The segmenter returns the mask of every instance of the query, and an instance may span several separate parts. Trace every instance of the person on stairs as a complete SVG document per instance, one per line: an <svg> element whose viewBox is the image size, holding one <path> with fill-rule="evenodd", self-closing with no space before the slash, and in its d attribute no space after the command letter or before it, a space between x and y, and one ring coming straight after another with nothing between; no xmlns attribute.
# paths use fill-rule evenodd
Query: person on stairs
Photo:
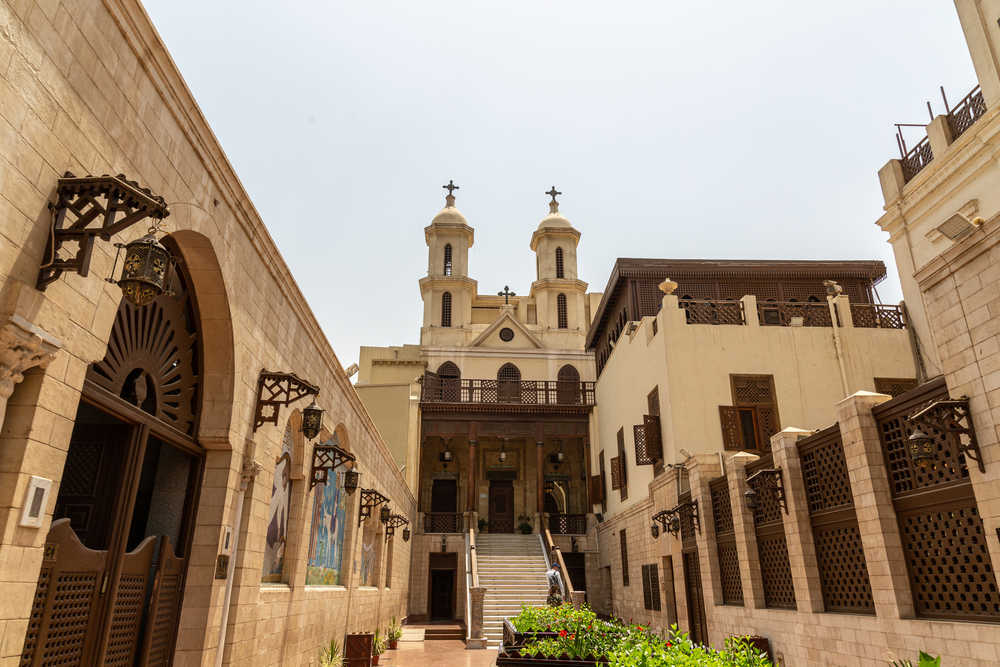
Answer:
<svg viewBox="0 0 1000 667"><path fill-rule="evenodd" d="M558 564L553 560L551 567L546 574L549 587L547 602L548 606L558 606L562 604L564 595L564 586Z"/></svg>

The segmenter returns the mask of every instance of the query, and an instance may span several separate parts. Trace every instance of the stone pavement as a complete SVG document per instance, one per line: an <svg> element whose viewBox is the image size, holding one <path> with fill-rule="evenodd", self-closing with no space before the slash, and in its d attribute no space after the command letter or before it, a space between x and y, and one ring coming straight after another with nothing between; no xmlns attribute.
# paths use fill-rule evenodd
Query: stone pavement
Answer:
<svg viewBox="0 0 1000 667"><path fill-rule="evenodd" d="M437 640L420 642L400 642L397 650L387 651L380 658L379 667L387 666L396 667L494 667L498 650L467 650L463 641L453 640Z"/></svg>

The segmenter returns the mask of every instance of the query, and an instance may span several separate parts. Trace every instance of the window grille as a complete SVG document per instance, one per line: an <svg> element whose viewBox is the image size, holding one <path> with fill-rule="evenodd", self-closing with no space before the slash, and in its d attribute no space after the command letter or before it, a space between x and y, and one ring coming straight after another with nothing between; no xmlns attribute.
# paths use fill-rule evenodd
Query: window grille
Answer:
<svg viewBox="0 0 1000 667"><path fill-rule="evenodd" d="M440 400L448 402L461 402L461 374L459 368L453 362L447 361L440 366L437 374L439 379L440 389Z"/></svg>
<svg viewBox="0 0 1000 667"><path fill-rule="evenodd" d="M620 485L619 489L620 495L620 500L623 501L628 498L627 479L627 467L624 442L624 429L620 428L617 434L618 460L619 476Z"/></svg>
<svg viewBox="0 0 1000 667"><path fill-rule="evenodd" d="M567 299L565 294L560 293L557 297L558 325L558 328L563 329L568 328Z"/></svg>
<svg viewBox="0 0 1000 667"><path fill-rule="evenodd" d="M622 528L619 532L621 557L623 586L629 586L628 550L627 545L626 530Z"/></svg>
<svg viewBox="0 0 1000 667"><path fill-rule="evenodd" d="M450 292L444 292L442 296L442 303L441 326L444 327L451 327L451 323L452 319L451 315L452 311L452 296Z"/></svg>
<svg viewBox="0 0 1000 667"><path fill-rule="evenodd" d="M659 587L658 565L654 564L642 565L643 594L644 604L644 609L654 611L661 611L661 601Z"/></svg>
<svg viewBox="0 0 1000 667"><path fill-rule="evenodd" d="M765 488L762 484L762 478L758 478L748 485L757 493L757 506L754 512L754 519L765 606L766 608L797 609L796 601L781 511L774 488ZM773 467L772 455L767 454L745 468L748 479L758 470Z"/></svg>
<svg viewBox="0 0 1000 667"><path fill-rule="evenodd" d="M452 248L451 244L446 244L444 248L444 258L443 275L447 276L451 276L453 271L452 258Z"/></svg>
<svg viewBox="0 0 1000 667"><path fill-rule="evenodd" d="M518 368L514 364L506 363L498 371L497 376L498 392L500 402L521 402L521 374Z"/></svg>
<svg viewBox="0 0 1000 667"><path fill-rule="evenodd" d="M561 247L557 247L555 251L556 273L556 278L564 278L564 263L563 250Z"/></svg>
<svg viewBox="0 0 1000 667"><path fill-rule="evenodd" d="M723 477L712 481L709 485L712 503L714 526L716 535L723 604L741 606L744 602L738 556L728 482L727 478Z"/></svg>

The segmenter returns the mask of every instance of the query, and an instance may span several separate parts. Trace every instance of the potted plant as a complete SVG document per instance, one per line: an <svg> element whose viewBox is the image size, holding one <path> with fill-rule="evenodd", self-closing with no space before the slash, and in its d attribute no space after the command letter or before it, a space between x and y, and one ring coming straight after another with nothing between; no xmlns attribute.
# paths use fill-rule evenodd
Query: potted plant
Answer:
<svg viewBox="0 0 1000 667"><path fill-rule="evenodd" d="M381 635L380 631L376 629L372 642L372 665L378 665L380 655L385 652L386 648L385 640Z"/></svg>
<svg viewBox="0 0 1000 667"><path fill-rule="evenodd" d="M487 528L488 524L488 520L485 518L480 518L478 521L478 526L479 532L485 532Z"/></svg>
<svg viewBox="0 0 1000 667"><path fill-rule="evenodd" d="M336 640L331 639L329 646L323 649L320 656L320 667L343 667L343 657L341 654L340 648Z"/></svg>
<svg viewBox="0 0 1000 667"><path fill-rule="evenodd" d="M402 633L402 629L396 618L392 617L390 624L386 629L386 639L389 650L396 650L400 638Z"/></svg>
<svg viewBox="0 0 1000 667"><path fill-rule="evenodd" d="M533 528L530 517L522 514L518 518L519 522L518 528L523 535L531 534Z"/></svg>

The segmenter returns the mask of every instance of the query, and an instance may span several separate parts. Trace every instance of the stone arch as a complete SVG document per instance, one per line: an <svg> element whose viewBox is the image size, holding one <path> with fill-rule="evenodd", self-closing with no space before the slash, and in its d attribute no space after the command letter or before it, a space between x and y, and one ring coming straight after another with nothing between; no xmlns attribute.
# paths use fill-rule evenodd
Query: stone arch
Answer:
<svg viewBox="0 0 1000 667"><path fill-rule="evenodd" d="M209 238L202 234L191 230L179 230L164 237L165 245L184 262L197 310L202 338L200 420L196 440L207 449L231 449L230 433L233 421L235 381L235 354L232 319L226 284L217 255Z"/></svg>

